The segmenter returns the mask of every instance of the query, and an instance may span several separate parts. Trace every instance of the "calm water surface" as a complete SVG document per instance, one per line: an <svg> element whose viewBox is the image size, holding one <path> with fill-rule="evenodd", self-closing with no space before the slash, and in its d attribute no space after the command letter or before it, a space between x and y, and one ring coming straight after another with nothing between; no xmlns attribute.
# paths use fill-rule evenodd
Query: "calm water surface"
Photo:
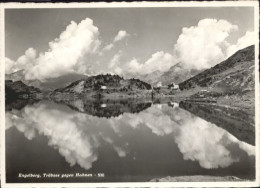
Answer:
<svg viewBox="0 0 260 188"><path fill-rule="evenodd" d="M43 101L24 106L20 109L9 109L6 113L6 176L7 182L98 182L125 181L148 181L154 178L170 176L199 175L228 176L235 176L247 179L255 179L255 147L238 139L221 127L202 119L179 107L176 103L156 104L149 102L138 103L120 102L108 103L100 102L90 103L79 101L74 101L66 104L56 103L49 101ZM63 174L61 173L71 174L80 173L91 174L95 177L45 178L18 178L19 173L34 173L42 175L44 173ZM100 174L105 177L96 177Z"/></svg>

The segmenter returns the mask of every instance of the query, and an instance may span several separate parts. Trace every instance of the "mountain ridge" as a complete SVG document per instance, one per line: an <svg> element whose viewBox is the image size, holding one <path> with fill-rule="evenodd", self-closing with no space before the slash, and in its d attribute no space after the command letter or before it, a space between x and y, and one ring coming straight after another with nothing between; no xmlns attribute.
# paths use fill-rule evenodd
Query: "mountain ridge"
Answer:
<svg viewBox="0 0 260 188"><path fill-rule="evenodd" d="M185 90L197 87L205 87L219 88L223 90L223 92L234 90L232 91L237 91L254 90L254 45L250 46L245 48L238 51L224 61L192 77L185 81L180 83L179 86L181 90Z"/></svg>
<svg viewBox="0 0 260 188"><path fill-rule="evenodd" d="M24 70L20 70L13 73L7 74L5 74L5 80L11 80L15 82L17 81L21 81L26 85L35 87L45 91L57 89L59 87L64 87L75 81L79 80L80 79L86 78L89 76L73 73L72 73L54 78L45 80L44 82L41 81L36 79L34 80L26 80L25 77Z"/></svg>

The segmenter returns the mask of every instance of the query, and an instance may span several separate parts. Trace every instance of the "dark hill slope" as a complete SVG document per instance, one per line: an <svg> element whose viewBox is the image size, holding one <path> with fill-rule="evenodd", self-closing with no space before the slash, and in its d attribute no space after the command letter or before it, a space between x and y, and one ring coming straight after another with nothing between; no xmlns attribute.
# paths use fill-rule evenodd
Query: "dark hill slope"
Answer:
<svg viewBox="0 0 260 188"><path fill-rule="evenodd" d="M18 81L14 82L10 80L6 80L5 83L5 97L6 103L9 103L18 99L38 98L43 97L41 96L41 92L39 89L32 86L28 86L22 82L20 81Z"/></svg>
<svg viewBox="0 0 260 188"><path fill-rule="evenodd" d="M41 91L37 88L32 87L34 86L28 86L23 83L24 82L18 81L14 82L10 80L6 80L5 83L5 89L7 90L11 90L17 94L17 95L28 94L38 93Z"/></svg>
<svg viewBox="0 0 260 188"><path fill-rule="evenodd" d="M224 92L238 92L249 91L254 90L254 46L250 46L241 50L240 50L226 60L211 68L204 71L189 79L185 81L180 83L179 86L181 90L195 88L196 86L205 87L217 88Z"/></svg>

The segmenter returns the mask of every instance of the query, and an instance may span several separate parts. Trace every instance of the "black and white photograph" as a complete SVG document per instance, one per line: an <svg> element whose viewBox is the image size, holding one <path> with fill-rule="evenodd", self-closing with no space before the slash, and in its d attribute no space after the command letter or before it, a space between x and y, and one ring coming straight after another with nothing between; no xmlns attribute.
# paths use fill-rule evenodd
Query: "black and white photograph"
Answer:
<svg viewBox="0 0 260 188"><path fill-rule="evenodd" d="M258 57L259 5L257 1L198 3L133 3L55 4L1 4L1 77L1 101L1 137L1 175L2 187L56 186L63 185L72 186L109 185L132 185L163 186L167 185L171 187L184 181L188 185L224 185L249 186L259 185L259 62Z"/></svg>

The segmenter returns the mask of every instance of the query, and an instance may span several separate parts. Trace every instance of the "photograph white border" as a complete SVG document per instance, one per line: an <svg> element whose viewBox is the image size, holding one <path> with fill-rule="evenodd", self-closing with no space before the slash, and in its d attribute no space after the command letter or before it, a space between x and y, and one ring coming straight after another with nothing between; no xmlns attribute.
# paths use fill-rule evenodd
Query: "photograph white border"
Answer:
<svg viewBox="0 0 260 188"><path fill-rule="evenodd" d="M1 74L0 78L1 78L0 92L1 92L0 104L1 136L1 184L3 188L14 187L65 187L255 187L260 186L260 177L259 154L260 150L259 129L259 121L260 117L259 106L259 58L259 1L245 1L203 2L191 1L189 2L130 2L132 3L122 2L106 3L102 2L98 3L0 3L0 44L1 68L0 70ZM99 183L6 183L5 176L5 84L4 79L5 67L4 63L5 59L5 24L4 11L9 8L16 9L29 8L33 9L40 8L109 8L152 7L238 7L236 6L243 7L247 6L254 7L254 20L255 28L254 26L255 38L255 128L256 138L255 142L256 154L256 180L251 182L247 181L235 182L141 182L137 182Z"/></svg>

